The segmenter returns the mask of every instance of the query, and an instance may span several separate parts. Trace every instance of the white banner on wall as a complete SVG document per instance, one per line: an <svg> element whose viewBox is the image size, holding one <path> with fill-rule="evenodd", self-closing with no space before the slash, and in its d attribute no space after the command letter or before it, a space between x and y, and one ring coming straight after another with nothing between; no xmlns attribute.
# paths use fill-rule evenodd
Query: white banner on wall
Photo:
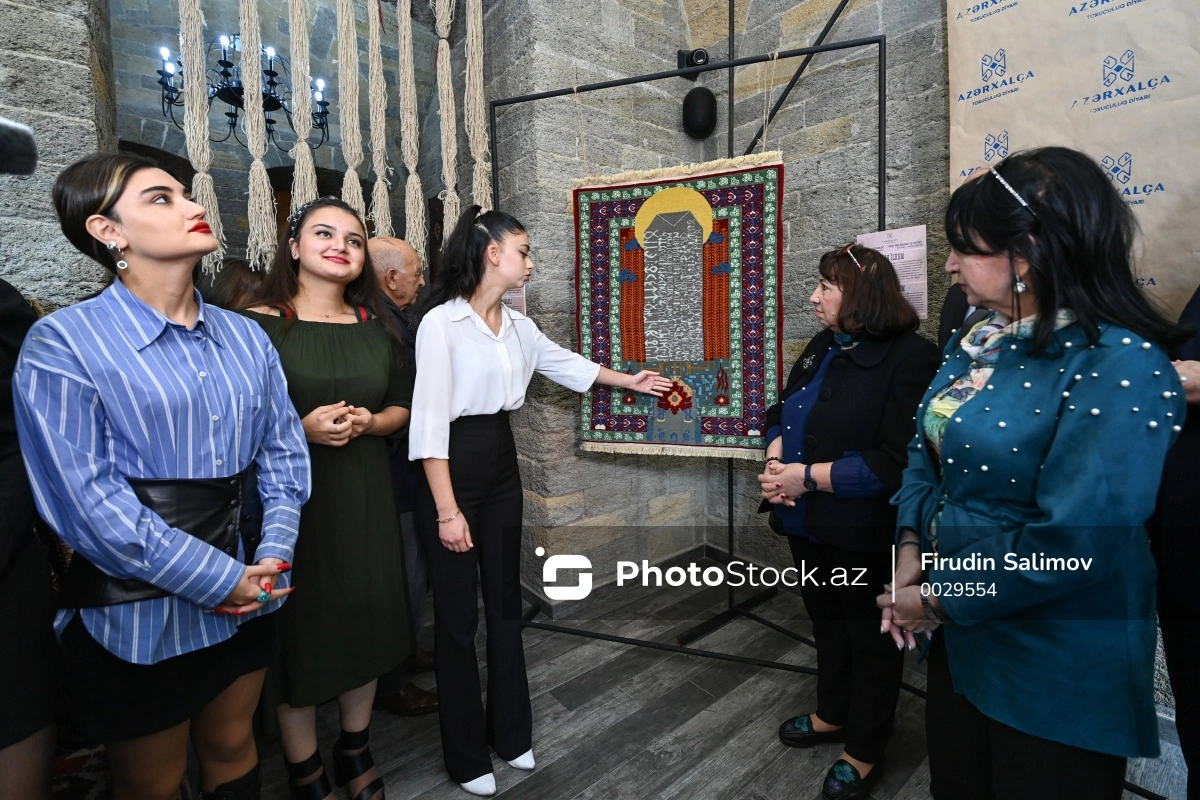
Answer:
<svg viewBox="0 0 1200 800"><path fill-rule="evenodd" d="M920 319L928 319L927 229L925 225L916 226L858 235L857 244L877 250L891 261L899 279L904 296L918 313Z"/></svg>
<svg viewBox="0 0 1200 800"><path fill-rule="evenodd" d="M1200 246L1195 235L1200 219L1200 71L1200 10L1192 0L980 0L952 3L948 11L950 99L950 181L952 191L979 169L987 169L1014 151L1057 144L1082 150L1100 162L1138 220L1142 233L1137 252L1138 283L1175 319L1200 282Z"/></svg>

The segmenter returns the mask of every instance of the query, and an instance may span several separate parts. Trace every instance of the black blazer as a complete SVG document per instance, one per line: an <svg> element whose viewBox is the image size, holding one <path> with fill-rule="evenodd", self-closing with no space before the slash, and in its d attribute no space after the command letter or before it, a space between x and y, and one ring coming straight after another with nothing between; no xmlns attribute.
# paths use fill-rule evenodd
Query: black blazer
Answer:
<svg viewBox="0 0 1200 800"><path fill-rule="evenodd" d="M886 339L866 339L850 350L838 350L826 372L817 403L807 419L805 455L809 463L831 462L857 452L886 488L886 495L874 499L848 498L825 492L807 493L805 530L825 542L859 552L886 552L893 542L896 512L888 500L901 486L902 473L907 465L907 448L914 435L916 408L942 361L934 344L913 332ZM826 329L813 338L793 367L779 402L766 411L766 429L780 424L783 402L814 378L829 348L836 348L832 332ZM780 533L779 518L771 513L771 527ZM773 511L773 506L764 500L758 511Z"/></svg>
<svg viewBox="0 0 1200 800"><path fill-rule="evenodd" d="M1195 611L1200 611L1200 601L1194 594L1197 566L1200 562L1200 515L1196 507L1196 498L1200 491L1200 407L1189 405L1182 432L1168 453L1155 511L1147 525L1159 569L1159 586L1178 602ZM1199 288L1181 313L1180 322L1200 331L1200 292ZM1196 332L1173 356L1181 360L1200 360L1200 333Z"/></svg>
<svg viewBox="0 0 1200 800"><path fill-rule="evenodd" d="M955 283L949 287L942 307L939 319L938 348L943 351L956 330L961 327L965 320L969 306L965 293L960 284Z"/></svg>

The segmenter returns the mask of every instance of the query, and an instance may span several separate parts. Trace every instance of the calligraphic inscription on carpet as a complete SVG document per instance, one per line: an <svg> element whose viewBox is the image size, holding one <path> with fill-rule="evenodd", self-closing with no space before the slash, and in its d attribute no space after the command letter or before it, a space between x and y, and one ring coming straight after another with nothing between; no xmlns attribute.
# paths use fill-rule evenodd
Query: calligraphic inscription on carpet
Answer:
<svg viewBox="0 0 1200 800"><path fill-rule="evenodd" d="M672 388L661 399L598 385L584 396L582 406L582 448L590 451L762 458L765 410L777 401L780 375L782 202L783 165L776 153L677 168L580 180L572 196L577 238L578 304L581 353L589 359L617 371L657 370L672 381Z"/></svg>

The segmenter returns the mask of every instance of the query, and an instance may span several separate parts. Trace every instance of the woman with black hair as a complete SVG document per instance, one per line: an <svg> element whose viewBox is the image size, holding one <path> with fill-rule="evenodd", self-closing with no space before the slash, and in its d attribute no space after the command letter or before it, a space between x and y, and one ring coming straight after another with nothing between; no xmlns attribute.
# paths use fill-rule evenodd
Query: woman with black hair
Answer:
<svg viewBox="0 0 1200 800"><path fill-rule="evenodd" d="M898 644L914 645L914 634L935 630L929 657L926 729L933 796L953 800L1039 798L1100 800L1121 798L1127 757L1156 757L1160 748L1153 693L1155 638L1155 568L1143 523L1152 511L1168 448L1180 430L1185 405L1178 375L1163 350L1181 341L1181 329L1164 319L1135 286L1131 256L1136 226L1132 215L1095 161L1077 151L1054 147L1015 154L954 191L945 217L952 252L945 269L958 277L970 304L994 309L992 314L950 341L945 362L917 410L918 435L911 444L898 504L898 561L894 589L879 597L885 628Z"/></svg>
<svg viewBox="0 0 1200 800"><path fill-rule="evenodd" d="M809 300L824 330L815 335L794 365L778 403L767 410L766 462L759 479L764 500L759 511L771 511L771 528L786 536L798 570L815 570L816 582L800 585L817 649L818 678L815 709L785 721L779 728L780 741L795 748L844 741L844 750L828 771L822 789L825 798L864 797L884 774L883 756L892 732L903 667L903 654L880 634L876 594L890 578L896 511L887 501L900 486L917 403L940 362L936 346L916 333L920 318L905 298L893 266L883 253L853 244L820 257L818 286ZM837 580L839 572L853 580Z"/></svg>
<svg viewBox="0 0 1200 800"><path fill-rule="evenodd" d="M199 761L202 797L217 800L253 800L259 796L260 774L251 723L274 642L274 623L285 594L301 506L309 496L309 465L300 421L288 397L278 355L258 325L204 302L191 283L192 266L218 246L201 208L173 177L149 161L126 155L99 155L74 163L60 174L52 190L63 233L75 247L117 276L110 286L94 297L38 320L26 338L13 379L17 429L38 512L74 552L60 592L56 624L67 666L65 690L79 736L106 745L116 800L176 797L185 772L189 738ZM261 541L250 546L254 531L240 530L239 511L253 469L263 514Z"/></svg>
<svg viewBox="0 0 1200 800"><path fill-rule="evenodd" d="M290 397L301 417L313 464L313 493L302 513L293 570L307 590L292 601L281 618L282 663L272 687L279 685L284 699L277 709L293 797L318 800L332 794L317 748L316 705L337 698L342 732L333 750L335 783L349 783L350 795L358 800L381 800L384 788L368 747L370 716L378 677L395 668L409 653L404 567L385 439L408 423L412 376L383 316L363 223L350 206L335 197L324 197L296 209L279 244L274 263L248 315L262 325L278 349Z"/></svg>
<svg viewBox="0 0 1200 800"><path fill-rule="evenodd" d="M609 370L553 343L525 316L501 304L505 291L526 285L533 273L529 238L522 224L508 213L471 206L462 214L444 249L444 255L416 341L417 372L410 432L410 459L423 459L427 483L418 500L417 521L426 540L435 605L436 668L444 759L451 778L475 795L490 795L496 792L488 745L517 769L533 769L532 718L521 640L520 550L523 494L508 413L522 406L534 370L579 393L597 382L659 396L671 383L650 370L631 375ZM477 587L481 582L487 622L488 708L482 703L474 643L477 624Z"/></svg>

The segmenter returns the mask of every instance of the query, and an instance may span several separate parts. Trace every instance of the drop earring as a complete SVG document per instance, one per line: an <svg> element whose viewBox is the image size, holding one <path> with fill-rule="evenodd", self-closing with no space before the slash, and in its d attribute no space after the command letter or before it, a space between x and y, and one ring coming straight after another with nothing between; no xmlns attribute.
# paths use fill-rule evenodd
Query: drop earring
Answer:
<svg viewBox="0 0 1200 800"><path fill-rule="evenodd" d="M116 251L120 259L116 261L116 268L119 270L126 270L129 266L123 257L123 250L119 247L115 241L111 241L107 244L107 248L111 251Z"/></svg>
<svg viewBox="0 0 1200 800"><path fill-rule="evenodd" d="M1027 289L1027 285L1023 280L1017 279L1014 285L1014 293L1019 294L1024 293Z"/></svg>

